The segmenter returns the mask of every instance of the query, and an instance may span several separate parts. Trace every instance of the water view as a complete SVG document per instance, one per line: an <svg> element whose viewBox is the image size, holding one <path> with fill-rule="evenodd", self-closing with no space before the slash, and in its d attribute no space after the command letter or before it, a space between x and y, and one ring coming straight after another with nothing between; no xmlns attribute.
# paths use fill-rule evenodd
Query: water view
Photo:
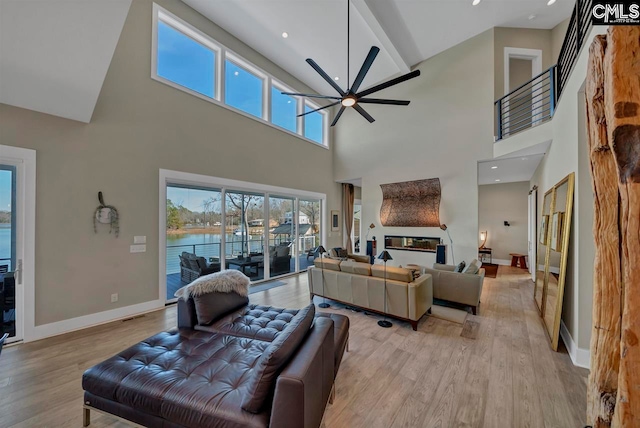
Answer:
<svg viewBox="0 0 640 428"><path fill-rule="evenodd" d="M12 270L11 261L11 224L0 224L0 265L9 265L9 270Z"/></svg>

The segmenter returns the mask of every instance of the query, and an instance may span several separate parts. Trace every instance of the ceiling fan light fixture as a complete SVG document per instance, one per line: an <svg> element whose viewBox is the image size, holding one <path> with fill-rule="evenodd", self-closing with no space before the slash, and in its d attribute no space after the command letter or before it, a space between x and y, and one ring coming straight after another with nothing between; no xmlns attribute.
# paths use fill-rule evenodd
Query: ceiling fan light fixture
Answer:
<svg viewBox="0 0 640 428"><path fill-rule="evenodd" d="M481 1L482 0L473 0L472 4L473 6L477 6Z"/></svg>
<svg viewBox="0 0 640 428"><path fill-rule="evenodd" d="M282 35L283 38L288 38L289 34L287 32L283 32Z"/></svg>
<svg viewBox="0 0 640 428"><path fill-rule="evenodd" d="M549 0L547 3L548 7L549 6L553 5L556 1L557 0Z"/></svg>
<svg viewBox="0 0 640 428"><path fill-rule="evenodd" d="M351 107L355 105L356 103L356 98L351 96L347 96L341 100L341 105L345 107Z"/></svg>

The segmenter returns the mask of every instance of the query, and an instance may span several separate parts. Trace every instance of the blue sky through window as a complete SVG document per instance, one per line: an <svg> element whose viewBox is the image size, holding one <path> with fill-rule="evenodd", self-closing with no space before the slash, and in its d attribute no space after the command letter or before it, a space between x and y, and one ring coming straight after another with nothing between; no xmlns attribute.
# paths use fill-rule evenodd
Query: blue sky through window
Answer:
<svg viewBox="0 0 640 428"><path fill-rule="evenodd" d="M0 170L0 211L11 211L11 198L12 176L12 172L7 170Z"/></svg>
<svg viewBox="0 0 640 428"><path fill-rule="evenodd" d="M187 88L213 98L215 97L214 73L215 61L215 52L209 49L161 21L158 21L158 34L157 71L158 75Z"/></svg>
<svg viewBox="0 0 640 428"><path fill-rule="evenodd" d="M263 80L251 73L228 60L225 61L225 100L226 104L250 114L262 118L263 93L262 90Z"/></svg>
<svg viewBox="0 0 640 428"><path fill-rule="evenodd" d="M323 116L320 112L315 112L309 114L305 116L305 124L304 135L305 137L321 144L323 143ZM305 113L315 109L306 105L305 106Z"/></svg>
<svg viewBox="0 0 640 428"><path fill-rule="evenodd" d="M178 187L167 186L167 199L171 200L175 206L182 206L194 212L202 212L205 207L205 201L208 200L213 199L213 203L209 209L216 212L221 212L221 192L214 190L194 189Z"/></svg>
<svg viewBox="0 0 640 428"><path fill-rule="evenodd" d="M297 129L296 123L297 105L296 99L290 96L281 94L281 91L274 86L272 86L271 92L272 114L272 123L295 133Z"/></svg>

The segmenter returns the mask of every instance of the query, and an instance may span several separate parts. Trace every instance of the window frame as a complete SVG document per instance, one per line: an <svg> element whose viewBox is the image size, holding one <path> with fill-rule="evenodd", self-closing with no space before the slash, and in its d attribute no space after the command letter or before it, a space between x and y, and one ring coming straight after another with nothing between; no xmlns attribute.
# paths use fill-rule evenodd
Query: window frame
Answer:
<svg viewBox="0 0 640 428"><path fill-rule="evenodd" d="M153 3L152 26L151 78L156 81L162 83L211 103L235 112L246 117L260 122L280 131L299 138L322 148L329 149L329 138L328 115L326 111L320 111L323 119L323 138L321 143L304 136L304 116L296 117L296 133L272 123L271 101L271 88L275 87L287 92L301 92L290 87L217 41L211 37L155 3ZM158 28L158 20L206 47L215 53L214 72L214 97L210 97L167 79L157 74ZM262 116L258 117L227 104L226 105L225 82L226 64L227 60L261 78L263 82L262 89ZM306 97L295 97L297 104L297 115L304 113L304 106L308 105L315 109L323 106Z"/></svg>
<svg viewBox="0 0 640 428"><path fill-rule="evenodd" d="M306 119L307 115L301 117L304 119L302 125L302 135L306 140L311 141L317 144L328 146L327 133L328 135L328 115L325 109L315 112L320 114L322 119L322 142L318 142L309 138L303 136L305 135ZM304 98L302 113L305 113L304 108L308 107L312 110L318 109L322 106L310 100L309 98L303 97Z"/></svg>

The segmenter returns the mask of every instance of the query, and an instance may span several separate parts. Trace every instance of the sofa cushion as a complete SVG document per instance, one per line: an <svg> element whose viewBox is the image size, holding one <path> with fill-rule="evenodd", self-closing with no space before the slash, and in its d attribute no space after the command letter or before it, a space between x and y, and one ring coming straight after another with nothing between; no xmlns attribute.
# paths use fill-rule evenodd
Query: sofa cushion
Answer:
<svg viewBox="0 0 640 428"><path fill-rule="evenodd" d="M340 247L335 247L330 250L330 255L331 257L342 258L347 258L348 256L348 252L347 250Z"/></svg>
<svg viewBox="0 0 640 428"><path fill-rule="evenodd" d="M272 391L278 372L290 359L303 341L312 325L315 313L315 306L311 304L300 310L281 334L272 342L259 359L253 369L249 381L247 394L242 401L242 409L252 413L259 413L265 401Z"/></svg>
<svg viewBox="0 0 640 428"><path fill-rule="evenodd" d="M454 270L454 272L459 273L461 273L462 272L464 268L466 263L463 261L459 263Z"/></svg>
<svg viewBox="0 0 640 428"><path fill-rule="evenodd" d="M371 276L371 265L367 263L362 263L351 260L347 260L340 263L340 270L344 272L357 274L362 275Z"/></svg>
<svg viewBox="0 0 640 428"><path fill-rule="evenodd" d="M336 259L324 258L315 258L314 263L315 267L319 268L324 268L325 270L329 270L340 271L340 265L341 261Z"/></svg>
<svg viewBox="0 0 640 428"><path fill-rule="evenodd" d="M290 248L287 246L279 246L277 247L276 248L276 257L285 257L290 255Z"/></svg>
<svg viewBox="0 0 640 428"><path fill-rule="evenodd" d="M387 266L386 271L386 278L389 280L395 280L404 282L408 283L413 282L413 275L411 270L404 268L395 267L391 266ZM384 265L371 265L371 272L372 276L381 278L385 278L385 269Z"/></svg>
<svg viewBox="0 0 640 428"><path fill-rule="evenodd" d="M300 310L294 309L286 309L250 304L226 314L216 322L208 326L195 326L195 329L206 331L217 332L254 339L262 340L271 342L283 331L293 319Z"/></svg>
<svg viewBox="0 0 640 428"><path fill-rule="evenodd" d="M188 265L189 263L189 268L193 270L197 271L201 270L197 260L197 256L194 254L188 253L187 257Z"/></svg>
<svg viewBox="0 0 640 428"><path fill-rule="evenodd" d="M241 295L235 292L224 293L218 292L213 292L193 297L198 324L203 325L208 325L214 322L230 312L246 306L249 302L249 298Z"/></svg>

